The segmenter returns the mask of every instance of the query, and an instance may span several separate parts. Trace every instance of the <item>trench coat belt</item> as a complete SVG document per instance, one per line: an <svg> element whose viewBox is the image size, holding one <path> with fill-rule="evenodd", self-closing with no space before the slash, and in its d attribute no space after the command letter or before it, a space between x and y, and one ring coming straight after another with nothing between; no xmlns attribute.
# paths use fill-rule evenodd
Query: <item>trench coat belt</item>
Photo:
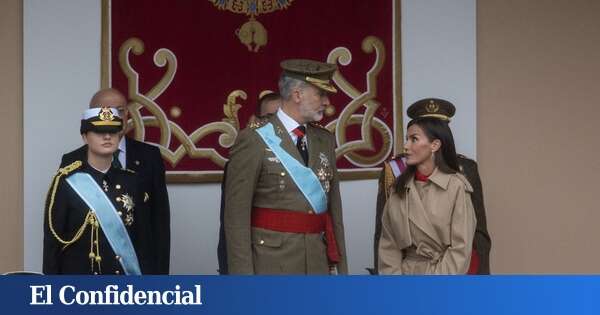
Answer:
<svg viewBox="0 0 600 315"><path fill-rule="evenodd" d="M300 211L284 210L254 207L252 211L251 223L252 227L261 228L274 231L292 233L316 234L324 232L327 246L327 255L330 263L338 263L340 259L331 216L329 212L325 212L318 214L313 214Z"/></svg>
<svg viewBox="0 0 600 315"><path fill-rule="evenodd" d="M437 263L443 256L444 252L440 252L425 244L421 243L418 247L414 245L403 249L403 253L407 259L411 260L422 261L429 261L433 263Z"/></svg>

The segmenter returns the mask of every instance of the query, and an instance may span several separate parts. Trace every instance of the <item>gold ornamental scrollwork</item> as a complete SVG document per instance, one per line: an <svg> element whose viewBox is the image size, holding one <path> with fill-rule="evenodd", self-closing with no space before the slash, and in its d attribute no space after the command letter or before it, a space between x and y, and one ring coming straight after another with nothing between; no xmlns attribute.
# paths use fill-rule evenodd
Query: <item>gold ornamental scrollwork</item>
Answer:
<svg viewBox="0 0 600 315"><path fill-rule="evenodd" d="M332 78L336 84L351 100L342 110L338 118L329 123L326 128L335 133L337 145L336 157L344 156L353 164L360 167L370 167L378 165L390 154L393 147L393 133L385 123L374 116L381 104L376 100L377 94L377 78L385 62L385 47L381 40L373 36L368 36L362 42L362 50L366 53L375 53L375 61L366 74L366 91L361 92L346 79L338 69ZM352 53L346 47L338 47L331 51L327 59L328 63L337 63L347 67L352 61ZM377 131L383 140L381 148L371 156L364 156L355 151L365 150L375 151L372 132L373 130ZM347 141L346 133L349 126L360 124L361 132L361 140ZM361 106L365 107L364 114L357 113Z"/></svg>
<svg viewBox="0 0 600 315"><path fill-rule="evenodd" d="M177 59L173 52L164 48L157 50L153 59L155 65L159 67L166 67L166 72L156 85L146 93L139 91L139 74L133 68L129 60L130 54L140 55L144 53L144 44L139 38L131 38L123 43L119 52L119 64L128 81L128 95L131 102L128 106L131 116L131 120L127 125L134 128L134 139L141 141L145 141L145 127L154 127L160 130L159 143L152 143L159 148L164 159L174 167L187 155L192 158L206 158L218 165L223 167L227 159L221 155L213 148L198 148L195 144L209 134L220 133L219 140L219 145L226 149L232 146L239 130L239 121L237 113L241 105L235 103L237 97L246 98L245 92L238 90L231 92L224 107L224 117L223 121L208 123L198 128L188 135L178 124L168 119L166 114L155 100L170 86L177 70ZM181 143L173 152L170 148L172 135ZM145 108L152 115L143 117L139 110Z"/></svg>
<svg viewBox="0 0 600 315"><path fill-rule="evenodd" d="M223 106L224 118L220 121L211 122L201 126L188 135L177 123L170 120L156 100L171 84L177 71L177 59L173 52L165 48L158 49L153 56L154 65L167 69L159 81L146 93L139 90L139 75L129 61L131 54L140 55L145 51L143 42L136 38L130 38L120 47L119 58L120 66L128 81L128 94L131 101L129 105L131 116L128 126L133 128L135 140L145 141L145 127L158 128L160 131L159 143L154 143L159 148L164 159L174 167L186 156L194 159L207 158L222 168L228 159L213 148L199 148L196 144L209 134L219 133L218 144L225 149L232 146L241 128L238 113L242 105L238 103L238 99L247 100L247 93L239 89L230 92ZM385 122L374 116L380 104L377 100L377 78L385 62L385 50L382 41L370 35L362 41L363 52L375 55L375 61L365 75L366 83L366 91L360 91L345 78L339 70L334 74L333 79L336 84L351 100L341 111L338 117L329 123L326 128L335 133L337 145L336 158L343 156L353 164L360 167L370 167L377 166L389 156L393 147L392 132ZM339 47L330 52L327 62L348 66L352 60L352 54L347 48ZM358 140L348 141L347 136L348 127L359 124L361 132ZM373 132L378 132L383 142L380 148L375 148L373 140ZM173 136L181 144L174 150L170 150ZM372 155L362 155L356 151L374 151ZM141 108L143 108L151 114L142 117ZM364 106L364 112L359 111Z"/></svg>

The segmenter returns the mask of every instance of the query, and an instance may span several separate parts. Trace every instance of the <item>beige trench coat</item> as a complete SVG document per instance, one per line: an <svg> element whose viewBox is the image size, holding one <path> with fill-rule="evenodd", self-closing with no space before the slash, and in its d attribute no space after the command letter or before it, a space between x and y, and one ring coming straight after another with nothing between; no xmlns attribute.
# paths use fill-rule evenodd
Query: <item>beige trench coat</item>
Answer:
<svg viewBox="0 0 600 315"><path fill-rule="evenodd" d="M311 212L311 206L285 169L255 130L248 127L239 134L235 144L231 150L225 187L224 223L226 238L229 270L230 274L329 274L329 266L324 239L321 234L286 233L251 227L251 212L253 207L268 208L294 211ZM340 274L348 274L341 200L335 154L335 140L333 134L322 128L309 124L306 133L309 155L309 166L316 174L323 169L327 175L329 187L328 198L328 210L331 214L336 239L341 260L336 267ZM275 115L271 115L269 121L274 127L276 133L282 140L281 147L299 161L303 161L301 155L279 119Z"/></svg>
<svg viewBox="0 0 600 315"><path fill-rule="evenodd" d="M460 174L447 174L436 169L425 184L411 179L406 185L407 192L404 198L400 198L396 193L392 194L385 205L382 217L382 235L379 243L378 256L379 261L378 266L380 274L465 274L468 270L476 224L475 214L470 196L473 190L468 181Z"/></svg>

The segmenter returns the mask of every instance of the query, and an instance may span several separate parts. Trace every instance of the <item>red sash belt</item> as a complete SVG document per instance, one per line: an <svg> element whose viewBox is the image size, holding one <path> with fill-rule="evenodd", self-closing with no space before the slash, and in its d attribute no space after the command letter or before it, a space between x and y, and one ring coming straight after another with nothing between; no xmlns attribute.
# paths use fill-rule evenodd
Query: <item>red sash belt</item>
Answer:
<svg viewBox="0 0 600 315"><path fill-rule="evenodd" d="M264 208L253 208L252 215L252 227L261 228L280 232L314 234L324 232L325 234L327 246L327 256L331 263L338 263L340 259L333 227L331 216L328 212L317 214L310 214L305 212L295 211Z"/></svg>

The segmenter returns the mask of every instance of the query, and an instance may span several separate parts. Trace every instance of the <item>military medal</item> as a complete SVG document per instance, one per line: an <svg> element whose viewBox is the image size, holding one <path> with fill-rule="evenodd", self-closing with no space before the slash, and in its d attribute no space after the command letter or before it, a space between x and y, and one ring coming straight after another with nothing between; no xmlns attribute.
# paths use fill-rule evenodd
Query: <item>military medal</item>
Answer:
<svg viewBox="0 0 600 315"><path fill-rule="evenodd" d="M269 157L266 159L270 162L277 163L281 163L279 159L276 157Z"/></svg>
<svg viewBox="0 0 600 315"><path fill-rule="evenodd" d="M332 177L332 173L330 169L330 165L329 161L327 157L322 151L319 155L320 162L320 166L317 170L317 174L316 174L324 189L327 194L330 190L330 181Z"/></svg>
<svg viewBox="0 0 600 315"><path fill-rule="evenodd" d="M330 188L330 183L328 179L328 173L325 169L321 167L322 168L317 169L317 176L322 185L325 192L329 192Z"/></svg>
<svg viewBox="0 0 600 315"><path fill-rule="evenodd" d="M329 161L327 157L324 153L320 152L319 156L320 160L320 164L325 167L329 167Z"/></svg>
<svg viewBox="0 0 600 315"><path fill-rule="evenodd" d="M305 151L307 150L307 142L306 137L302 137L301 143L300 145L302 150Z"/></svg>
<svg viewBox="0 0 600 315"><path fill-rule="evenodd" d="M133 201L132 197L127 194L122 194L121 196L117 198L117 201L122 203L123 204L123 208L126 210L126 214L124 219L124 223L127 227L128 226L132 225L134 220L133 215L133 210L135 205Z"/></svg>

